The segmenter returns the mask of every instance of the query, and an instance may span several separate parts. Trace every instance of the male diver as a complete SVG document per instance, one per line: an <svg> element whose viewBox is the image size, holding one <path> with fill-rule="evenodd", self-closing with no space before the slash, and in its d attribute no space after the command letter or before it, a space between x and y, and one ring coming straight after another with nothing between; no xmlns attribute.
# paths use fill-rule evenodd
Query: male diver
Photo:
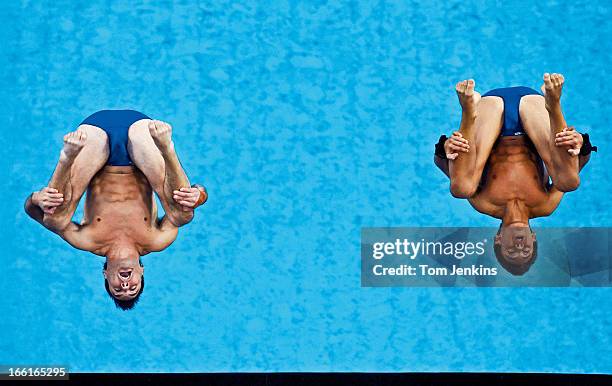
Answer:
<svg viewBox="0 0 612 386"><path fill-rule="evenodd" d="M106 290L120 309L131 309L137 301L144 288L143 266L140 261L140 256L167 248L177 238L178 228L192 220L195 208L207 201L207 191L200 185L191 186L175 152L170 125L133 110L102 110L86 118L74 132L66 134L57 166L47 186L29 196L24 207L27 214L76 248L106 257L103 272ZM85 190L87 190L82 221L77 223L71 220ZM158 220L156 203L153 192L157 193L166 215Z"/></svg>
<svg viewBox="0 0 612 386"><path fill-rule="evenodd" d="M459 129L449 138L442 136L436 146L434 162L450 179L450 188L452 195L458 198L466 198L477 211L501 219L501 225L494 241L494 250L499 263L508 271L515 275L522 275L530 268L537 256L536 238L529 226L529 219L549 215L557 208L564 193L577 189L580 183L579 172L589 159L591 151L597 151L590 142L587 134L579 134L572 126L568 128L561 109L560 100L564 79L563 75L546 73L543 77L542 94L528 87L511 87L492 90L481 96L474 90L475 84L473 80L460 81L455 86L463 112Z"/></svg>

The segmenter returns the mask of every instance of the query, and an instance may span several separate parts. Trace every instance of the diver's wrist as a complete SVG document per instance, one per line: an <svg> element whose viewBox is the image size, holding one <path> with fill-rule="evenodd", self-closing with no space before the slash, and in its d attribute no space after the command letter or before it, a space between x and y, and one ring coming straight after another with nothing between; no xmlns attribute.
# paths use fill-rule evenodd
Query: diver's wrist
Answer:
<svg viewBox="0 0 612 386"><path fill-rule="evenodd" d="M33 205L38 206L39 206L39 191L38 191L31 193L30 199Z"/></svg>

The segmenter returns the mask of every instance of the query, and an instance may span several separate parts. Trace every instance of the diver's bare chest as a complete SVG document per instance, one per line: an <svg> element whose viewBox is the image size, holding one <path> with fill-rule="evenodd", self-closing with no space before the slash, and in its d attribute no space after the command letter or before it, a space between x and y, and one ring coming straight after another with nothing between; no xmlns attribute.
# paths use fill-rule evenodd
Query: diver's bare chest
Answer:
<svg viewBox="0 0 612 386"><path fill-rule="evenodd" d="M148 245L155 239L159 232L153 221L148 217L135 217L104 215L95 215L84 224L93 240L102 245L111 244L117 240L122 239L127 239L131 240L136 244L144 246Z"/></svg>
<svg viewBox="0 0 612 386"><path fill-rule="evenodd" d="M515 156L503 157L497 162L491 162L482 182L479 191L480 199L485 200L496 205L503 205L511 200L518 200L522 201L529 206L536 206L546 201L548 197L548 193L545 189L541 172L534 161L530 157L522 156Z"/></svg>
<svg viewBox="0 0 612 386"><path fill-rule="evenodd" d="M106 211L97 212L93 209L87 219L87 223L93 226L99 227L103 231L111 231L117 228L125 229L127 228L145 232L149 231L153 227L153 223L150 213L139 211L141 213L117 213Z"/></svg>
<svg viewBox="0 0 612 386"><path fill-rule="evenodd" d="M149 197L132 197L128 195L115 196L88 194L84 210L84 221L103 234L107 234L119 232L123 234L130 234L144 236L151 234L155 229L155 214L154 201Z"/></svg>
<svg viewBox="0 0 612 386"><path fill-rule="evenodd" d="M485 203L499 207L504 207L510 201L516 200L521 201L528 207L535 207L545 203L548 199L548 194L544 189L539 180L533 180L523 179L522 181L506 182L492 180L483 186L474 199L469 199L473 206L476 203Z"/></svg>

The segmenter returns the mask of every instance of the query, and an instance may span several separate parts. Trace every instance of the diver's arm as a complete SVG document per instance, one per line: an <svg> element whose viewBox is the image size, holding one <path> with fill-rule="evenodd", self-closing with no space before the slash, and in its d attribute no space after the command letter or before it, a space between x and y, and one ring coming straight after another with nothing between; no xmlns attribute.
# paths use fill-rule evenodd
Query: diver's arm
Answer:
<svg viewBox="0 0 612 386"><path fill-rule="evenodd" d="M30 194L26 200L24 207L25 212L33 219L42 225L44 225L43 222L44 212L40 207L38 203L38 196L39 192L34 192Z"/></svg>
<svg viewBox="0 0 612 386"><path fill-rule="evenodd" d="M178 222L176 214L170 216L166 215L159 221L159 229L163 231L171 230L173 227L177 228L189 222L193 219L195 209L205 203L208 198L207 190L203 185L195 184L188 188L182 188L173 192L173 200L181 207L181 213ZM184 222L180 221L181 217L187 220Z"/></svg>
<svg viewBox="0 0 612 386"><path fill-rule="evenodd" d="M205 203L208 197L205 187L195 184L190 188L184 188L174 192L174 199L182 208L183 213L186 213L190 218L188 222L193 218L195 208ZM172 218L166 214L158 221L157 226L158 232L151 244L146 247L148 252L160 251L168 247L176 239L178 232L178 228L182 225L177 225L176 217Z"/></svg>
<svg viewBox="0 0 612 386"><path fill-rule="evenodd" d="M173 243L176 238L178 234L178 227L171 221L167 215L164 215L157 223L157 231L151 243L145 246L146 252L157 252L163 250Z"/></svg>
<svg viewBox="0 0 612 386"><path fill-rule="evenodd" d="M566 147L569 153L578 157L578 163L579 171L589 162L591 153L593 151L597 152L597 147L591 144L589 134L585 133L580 133L575 130L574 127L571 127L556 135L555 142L556 146Z"/></svg>
<svg viewBox="0 0 612 386"><path fill-rule="evenodd" d="M482 197L482 196L478 194L468 199L468 200L472 207L481 213L495 218L501 219L503 212L503 208L490 202Z"/></svg>
<svg viewBox="0 0 612 386"><path fill-rule="evenodd" d="M565 192L559 191L553 184L549 189L548 194L548 198L544 203L537 206L532 209L530 214L530 218L543 217L548 216L554 212L558 206Z"/></svg>
<svg viewBox="0 0 612 386"><path fill-rule="evenodd" d="M449 138L444 135L440 137L438 142L435 146L434 158L434 162L439 169L448 177L450 178L449 159L454 160L459 156L461 152L469 153L469 143L458 131L453 133L451 137Z"/></svg>
<svg viewBox="0 0 612 386"><path fill-rule="evenodd" d="M64 225L60 225L53 223L47 218L46 224L44 219L45 215L45 211L53 213L61 201L57 198L53 199L53 197L58 197L62 195L54 189L46 187L40 191L32 193L26 201L24 209L29 216L39 223L55 233L56 233L72 246L78 249L85 250L95 253L95 245L87 231L84 230L84 227L71 221Z"/></svg>
<svg viewBox="0 0 612 386"><path fill-rule="evenodd" d="M63 230L59 235L69 244L73 247L82 250L91 252L95 254L102 255L99 251L101 245L98 244L93 236L91 229L88 225L83 225L70 221L68 225Z"/></svg>

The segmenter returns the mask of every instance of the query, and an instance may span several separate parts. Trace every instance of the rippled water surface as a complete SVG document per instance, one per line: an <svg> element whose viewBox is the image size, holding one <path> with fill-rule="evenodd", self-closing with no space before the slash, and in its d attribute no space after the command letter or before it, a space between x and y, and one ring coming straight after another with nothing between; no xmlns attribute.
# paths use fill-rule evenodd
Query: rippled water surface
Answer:
<svg viewBox="0 0 612 386"><path fill-rule="evenodd" d="M480 91L514 84L538 88L543 71L563 72L567 80L563 102L568 122L589 133L601 149L584 171L580 190L567 195L552 217L535 221L535 226L611 226L608 142L610 127L611 6L609 2L516 2L472 1L255 2L69 1L1 2L0 143L4 149L0 162L2 181L0 283L0 363L66 363L75 371L516 371L612 372L610 289L456 289L360 288L359 234L362 226L493 226L497 223L450 196L446 179L432 164L433 145L440 134L458 127L460 114L452 86L458 80L473 76ZM130 313L117 310L103 289L101 258L75 250L31 220L21 210L28 193L46 184L59 154L62 135L94 111L106 108L132 108L173 123L177 151L191 179L207 185L211 198L168 250L144 257L147 284L139 305Z"/></svg>

